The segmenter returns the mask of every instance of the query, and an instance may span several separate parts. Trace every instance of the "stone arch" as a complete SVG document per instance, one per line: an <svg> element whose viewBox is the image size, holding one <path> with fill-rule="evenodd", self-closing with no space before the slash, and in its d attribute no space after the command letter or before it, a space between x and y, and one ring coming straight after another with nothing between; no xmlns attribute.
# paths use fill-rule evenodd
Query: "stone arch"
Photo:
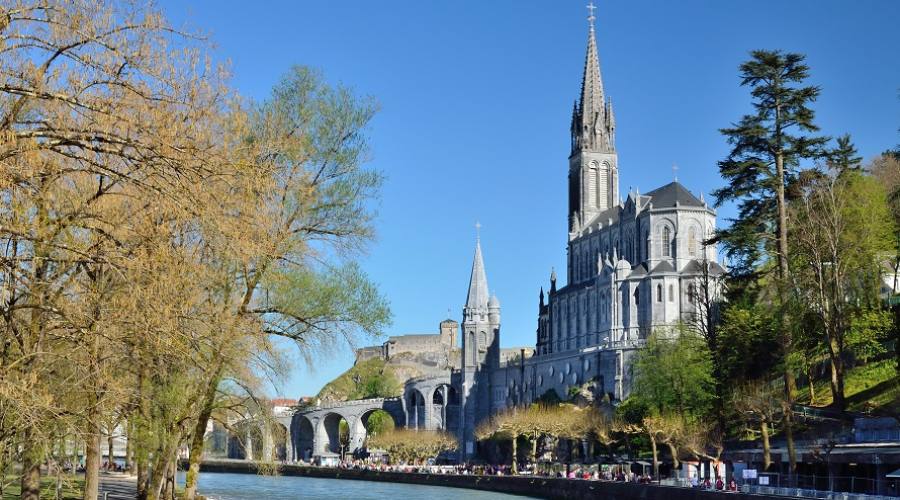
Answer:
<svg viewBox="0 0 900 500"><path fill-rule="evenodd" d="M297 458L307 462L311 461L314 452L315 440L315 426L311 420L305 416L299 415L296 421L296 436L295 443Z"/></svg>
<svg viewBox="0 0 900 500"><path fill-rule="evenodd" d="M404 396L404 400L406 408L406 426L412 429L424 429L426 426L426 413L425 397L419 389L413 387L408 389Z"/></svg>
<svg viewBox="0 0 900 500"><path fill-rule="evenodd" d="M350 442L345 440L349 438L349 434L345 437L340 434L341 421L346 422L348 430L352 432L352 426L353 422L348 421L342 414L335 412L330 412L325 415L320 424L324 435L320 445L323 449L320 452L328 452L338 454L342 452L346 452ZM342 436L345 439L342 443Z"/></svg>
<svg viewBox="0 0 900 500"><path fill-rule="evenodd" d="M655 234L658 242L657 249L657 256L660 258L668 258L675 257L675 229L673 224L668 220L664 220L656 224Z"/></svg>

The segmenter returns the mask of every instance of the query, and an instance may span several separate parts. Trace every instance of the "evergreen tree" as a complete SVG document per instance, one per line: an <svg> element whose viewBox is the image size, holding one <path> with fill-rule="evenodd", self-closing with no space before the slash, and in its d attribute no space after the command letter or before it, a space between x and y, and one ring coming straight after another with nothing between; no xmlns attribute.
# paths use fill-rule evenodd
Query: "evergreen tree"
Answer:
<svg viewBox="0 0 900 500"><path fill-rule="evenodd" d="M846 171L862 171L861 167L862 157L858 156L858 152L855 146L852 142L849 134L846 134L836 139L837 146L828 153L828 164L830 168L838 173L842 173Z"/></svg>
<svg viewBox="0 0 900 500"><path fill-rule="evenodd" d="M797 178L802 160L821 158L827 138L809 135L818 131L810 105L820 94L820 87L803 85L809 74L803 55L778 51L756 50L751 53L751 59L740 66L742 85L750 86L754 113L743 116L739 122L721 131L733 148L727 158L719 162L720 173L727 184L714 192L717 207L730 200L738 203L738 215L729 229L720 231L716 238L724 243L725 251L731 259L733 275L746 283L758 277L763 262L774 261L777 274L775 298L778 306L784 305L789 271L788 251L786 189ZM783 324L778 328L782 359L786 361L791 351L792 340L789 327ZM785 399L789 402L793 400L795 389L793 374L788 364L783 362ZM789 412L784 423L792 472L797 465Z"/></svg>

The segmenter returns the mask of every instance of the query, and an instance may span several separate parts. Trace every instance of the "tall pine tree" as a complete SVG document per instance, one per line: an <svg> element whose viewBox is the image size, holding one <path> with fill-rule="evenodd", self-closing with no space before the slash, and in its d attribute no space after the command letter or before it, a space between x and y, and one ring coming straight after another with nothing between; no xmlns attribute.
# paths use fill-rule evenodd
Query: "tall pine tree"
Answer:
<svg viewBox="0 0 900 500"><path fill-rule="evenodd" d="M739 122L721 130L733 148L727 158L719 162L720 173L727 184L714 192L717 207L728 201L737 202L738 214L729 228L721 231L715 238L723 243L726 253L731 259L733 276L742 284L754 283L760 276L760 270L776 269L776 310L784 307L789 276L786 193L787 187L797 179L803 160L821 158L827 138L810 135L819 130L813 122L814 113L809 106L819 95L820 87L803 85L809 74L803 55L778 51L756 50L751 53L751 59L740 66L742 85L750 86L754 113L743 116ZM789 325L783 323L779 328L779 340L783 370L785 404L790 405L794 398L795 387L794 378L786 360L791 351L792 340ZM791 471L795 470L796 460L790 411L786 411L785 427ZM782 318L784 310L777 313Z"/></svg>

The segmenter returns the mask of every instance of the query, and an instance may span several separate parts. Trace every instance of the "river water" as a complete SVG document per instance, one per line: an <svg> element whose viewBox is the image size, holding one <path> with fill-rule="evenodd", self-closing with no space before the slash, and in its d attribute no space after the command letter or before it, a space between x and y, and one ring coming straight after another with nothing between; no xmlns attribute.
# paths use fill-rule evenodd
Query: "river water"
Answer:
<svg viewBox="0 0 900 500"><path fill-rule="evenodd" d="M366 499L378 500L407 498L412 499L445 500L509 500L530 498L520 496L466 489L381 482L313 478L289 476L265 476L250 474L212 473L201 473L198 488L200 493L212 499L226 500L307 499L313 500ZM184 481L184 473L179 473L178 480L182 486Z"/></svg>

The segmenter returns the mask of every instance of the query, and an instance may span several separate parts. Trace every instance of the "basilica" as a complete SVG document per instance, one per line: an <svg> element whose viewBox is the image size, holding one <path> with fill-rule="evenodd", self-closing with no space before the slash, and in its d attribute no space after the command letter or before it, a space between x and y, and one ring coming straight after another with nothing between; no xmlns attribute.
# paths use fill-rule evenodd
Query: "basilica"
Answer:
<svg viewBox="0 0 900 500"><path fill-rule="evenodd" d="M723 274L714 246L703 245L715 230L716 212L703 200L675 181L644 193L631 191L623 201L619 192L619 163L615 143L616 122L611 99L604 93L594 28L590 26L580 97L571 113L571 149L568 159L568 234L566 283L560 287L556 273L551 272L548 292L540 291L534 355L500 363L500 302L489 294L481 246L477 243L462 327L463 337L462 367L459 379L461 386L461 425L458 432L464 457L472 455L475 426L481 419L508 406L534 401L551 390L564 399L572 388L590 381L597 392L615 401L625 399L631 390L633 356L655 329L665 329L682 321L690 322L698 310L698 288L705 277Z"/></svg>
<svg viewBox="0 0 900 500"><path fill-rule="evenodd" d="M441 323L440 334L390 338L384 345L357 350L358 360L375 356L387 359L402 352L423 357L424 374L405 381L402 398L338 403L331 407L317 407L295 416L301 439L295 447L325 454L337 434L337 416L349 420L358 447L363 446L365 417L377 407L391 413L399 425L417 429L440 429L458 435L461 461L475 455L475 426L492 414L512 406L531 403L550 393L565 400L574 391L589 385L595 396L620 402L631 393L634 356L654 331L669 331L680 322L691 322L699 312L698 287L723 273L714 247L703 244L715 231L716 213L706 202L675 181L644 193L634 189L623 200L619 190L619 164L615 141L616 123L611 100L604 92L594 28L591 21L580 93L572 112L568 163L567 266L564 285L553 270L547 291L540 288L535 347L512 349L500 347L501 307L498 297L489 293L486 268L480 241L476 241L470 281L461 324L449 319ZM461 350L457 347L456 332L461 332Z"/></svg>

